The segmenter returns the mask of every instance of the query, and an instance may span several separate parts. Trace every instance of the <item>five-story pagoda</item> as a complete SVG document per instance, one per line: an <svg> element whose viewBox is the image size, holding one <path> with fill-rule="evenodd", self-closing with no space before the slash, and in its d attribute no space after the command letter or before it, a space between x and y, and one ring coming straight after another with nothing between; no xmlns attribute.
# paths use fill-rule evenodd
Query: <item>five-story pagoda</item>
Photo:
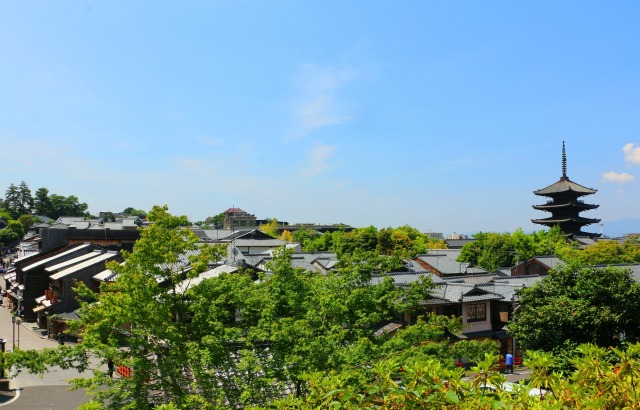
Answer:
<svg viewBox="0 0 640 410"><path fill-rule="evenodd" d="M546 204L533 206L534 209L546 211L551 213L550 217L542 219L532 219L533 223L544 225L551 227L558 225L564 233L570 236L588 236L592 237L599 236L599 234L580 231L583 226L600 222L600 219L585 218L580 216L580 212L598 208L600 205L590 204L586 204L577 198L596 193L597 190L585 187L572 181L567 177L566 168L566 157L564 141L563 140L562 153L562 176L560 180L549 186L540 190L534 191L534 195L545 196L551 198Z"/></svg>

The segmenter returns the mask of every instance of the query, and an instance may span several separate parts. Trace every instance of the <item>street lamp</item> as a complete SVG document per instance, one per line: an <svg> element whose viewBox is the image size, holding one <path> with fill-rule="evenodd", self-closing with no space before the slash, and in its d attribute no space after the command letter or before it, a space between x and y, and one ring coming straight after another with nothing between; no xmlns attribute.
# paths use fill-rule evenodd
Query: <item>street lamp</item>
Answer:
<svg viewBox="0 0 640 410"><path fill-rule="evenodd" d="M21 321L19 317L13 316L12 317L12 351L15 351L16 341L16 324L18 327L18 332L17 336L18 342L18 349L19 347L20 331L20 327Z"/></svg>
<svg viewBox="0 0 640 410"><path fill-rule="evenodd" d="M15 329L16 317L14 316L12 316L12 351L15 351Z"/></svg>

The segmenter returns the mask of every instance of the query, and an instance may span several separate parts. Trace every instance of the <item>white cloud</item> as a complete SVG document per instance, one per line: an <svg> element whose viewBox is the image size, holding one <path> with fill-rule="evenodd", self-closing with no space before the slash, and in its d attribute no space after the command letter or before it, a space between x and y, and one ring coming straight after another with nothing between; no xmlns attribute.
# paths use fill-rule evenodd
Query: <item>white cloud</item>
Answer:
<svg viewBox="0 0 640 410"><path fill-rule="evenodd" d="M312 133L315 129L348 121L351 117L344 105L340 103L336 96L338 92L352 81L356 76L355 70L347 67L320 67L310 64L304 65L297 81L298 102L294 105L295 123L294 129L290 133L290 137L297 139Z"/></svg>
<svg viewBox="0 0 640 410"><path fill-rule="evenodd" d="M323 172L327 167L327 160L331 155L335 148L334 146L324 145L320 144L316 144L314 148L309 152L308 159L308 163L306 167L301 172L303 176L315 176Z"/></svg>
<svg viewBox="0 0 640 410"><path fill-rule="evenodd" d="M631 164L640 164L640 147L636 147L634 143L628 143L623 147L623 151L625 156L625 161Z"/></svg>
<svg viewBox="0 0 640 410"><path fill-rule="evenodd" d="M608 171L610 172L605 172L602 176L603 181L607 182L620 183L627 183L631 182L635 180L634 176L627 173L617 173L613 171Z"/></svg>

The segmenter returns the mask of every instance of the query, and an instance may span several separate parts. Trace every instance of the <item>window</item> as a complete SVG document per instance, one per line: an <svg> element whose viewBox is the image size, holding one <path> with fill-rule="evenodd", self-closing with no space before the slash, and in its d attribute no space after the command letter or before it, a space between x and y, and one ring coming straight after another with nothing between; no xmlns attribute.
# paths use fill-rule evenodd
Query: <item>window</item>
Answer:
<svg viewBox="0 0 640 410"><path fill-rule="evenodd" d="M484 321L486 320L486 306L485 302L480 304L475 304L467 305L467 322L471 322Z"/></svg>

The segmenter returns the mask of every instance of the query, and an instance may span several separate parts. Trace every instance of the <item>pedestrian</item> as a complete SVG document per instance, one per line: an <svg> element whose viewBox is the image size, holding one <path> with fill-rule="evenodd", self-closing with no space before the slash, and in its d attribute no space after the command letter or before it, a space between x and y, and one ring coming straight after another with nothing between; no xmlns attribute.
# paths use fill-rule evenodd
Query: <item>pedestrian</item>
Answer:
<svg viewBox="0 0 640 410"><path fill-rule="evenodd" d="M506 354L505 359L506 368L505 370L505 374L509 373L513 374L513 368L514 360L513 356L510 351Z"/></svg>
<svg viewBox="0 0 640 410"><path fill-rule="evenodd" d="M114 366L114 362L110 359L109 358L107 363L109 376L111 378L113 378Z"/></svg>
<svg viewBox="0 0 640 410"><path fill-rule="evenodd" d="M58 344L63 345L64 345L64 334L61 332L60 331L57 335L57 338Z"/></svg>

